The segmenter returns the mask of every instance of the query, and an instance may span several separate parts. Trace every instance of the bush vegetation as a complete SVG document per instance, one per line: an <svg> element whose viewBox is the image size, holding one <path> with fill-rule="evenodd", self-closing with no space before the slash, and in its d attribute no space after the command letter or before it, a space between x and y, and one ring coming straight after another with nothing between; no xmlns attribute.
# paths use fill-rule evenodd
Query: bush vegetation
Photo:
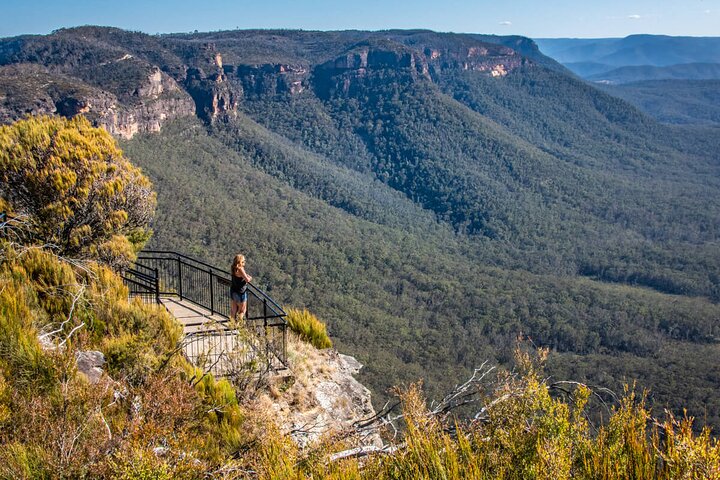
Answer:
<svg viewBox="0 0 720 480"><path fill-rule="evenodd" d="M27 223L22 232L31 236L34 242L53 245L60 254L75 257L92 257L114 266L125 265L150 237L148 225L154 213L155 197L148 179L124 158L114 139L103 129L93 127L82 115L71 120L55 117L31 117L0 128L0 206L9 209L11 214Z"/></svg>
<svg viewBox="0 0 720 480"><path fill-rule="evenodd" d="M110 248L112 255L98 254L108 241L126 245L145 238L154 197L148 180L124 159L112 138L83 119L70 121L42 117L24 120L0 131L4 181L2 192L4 205L12 207L11 220L0 224L0 478L197 478L221 464L249 438L242 429L244 416L232 386L196 370L177 353L182 328L162 307L129 300L127 287L107 263L117 266L118 248ZM95 382L77 369L78 354L95 350L105 354L104 373ZM59 231L84 231L63 244ZM70 260L57 254L94 257L109 263L77 258Z"/></svg>
<svg viewBox="0 0 720 480"><path fill-rule="evenodd" d="M432 415L417 384L399 392L404 422L403 434L389 450L362 458L346 457L342 460L328 461L330 452L343 448L342 442L331 439L314 450L301 452L277 432L270 431L251 458L251 466L261 479L300 478L356 479L483 479L646 479L713 478L720 473L720 444L705 431L699 435L693 434L692 419L668 417L663 421L654 420L647 408L643 397L629 388L610 413L606 424L598 426L591 423L586 416L586 409L594 393L584 385L579 385L562 398L552 395L552 386L542 381L542 372L533 365L529 356L520 354L525 369L522 375L502 374L484 401L482 413L474 422L459 422L452 416Z"/></svg>
<svg viewBox="0 0 720 480"><path fill-rule="evenodd" d="M321 322L318 318L306 309L300 309L290 308L286 310L288 326L292 331L298 334L300 338L319 349L323 349L332 347L332 343L327 333L325 324Z"/></svg>
<svg viewBox="0 0 720 480"><path fill-rule="evenodd" d="M84 477L135 478L143 472L165 473L171 478L197 478L205 471L228 457L246 437L242 427L244 418L232 387L224 381L217 382L210 376L202 377L175 352L182 330L163 308L128 300L128 292L117 275L106 267L92 262L79 267L68 263L49 251L38 248L13 247L4 242L1 246L0 286L0 478L75 478ZM79 351L100 350L107 360L106 372L96 385L76 369L75 358ZM162 458L157 455L154 448L167 448L170 453Z"/></svg>

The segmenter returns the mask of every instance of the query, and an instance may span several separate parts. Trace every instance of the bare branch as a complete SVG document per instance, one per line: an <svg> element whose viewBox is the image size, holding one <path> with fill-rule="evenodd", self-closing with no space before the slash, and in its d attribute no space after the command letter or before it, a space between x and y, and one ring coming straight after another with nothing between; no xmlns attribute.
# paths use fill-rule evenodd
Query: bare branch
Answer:
<svg viewBox="0 0 720 480"><path fill-rule="evenodd" d="M69 340L73 333L74 333L81 328L85 326L85 323L83 322L72 329L68 334L63 341L58 344L58 348L64 346L67 341Z"/></svg>
<svg viewBox="0 0 720 480"><path fill-rule="evenodd" d="M381 447L373 446L363 446L335 453L330 455L329 461L333 462L348 458L359 458L376 454L391 454L405 447L405 443L397 445L389 445Z"/></svg>

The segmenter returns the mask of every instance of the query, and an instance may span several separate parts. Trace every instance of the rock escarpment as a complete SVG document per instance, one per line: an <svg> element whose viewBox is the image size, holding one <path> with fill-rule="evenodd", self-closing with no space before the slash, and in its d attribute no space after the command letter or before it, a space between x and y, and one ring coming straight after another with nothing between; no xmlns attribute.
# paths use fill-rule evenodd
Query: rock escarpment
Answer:
<svg viewBox="0 0 720 480"><path fill-rule="evenodd" d="M77 78L52 72L45 67L31 64L0 66L0 122L6 123L19 118L26 114L56 114L69 117L81 114L86 116L97 125L122 138L130 138L138 132L159 132L164 122L170 119L195 114L194 105L189 95L170 77L156 68L124 98Z"/></svg>
<svg viewBox="0 0 720 480"><path fill-rule="evenodd" d="M184 116L191 116L195 114L195 106L189 95L177 84L175 80L155 67L140 85L132 93L129 101L113 103L108 109L98 109L99 125L103 126L111 133L124 138L130 138L137 133L158 132L167 120Z"/></svg>
<svg viewBox="0 0 720 480"><path fill-rule="evenodd" d="M288 434L302 447L309 446L324 436L352 430L354 423L375 416L375 411L371 402L371 392L353 377L363 367L355 358L339 353L334 349L318 350L292 336L289 345L289 355L293 376L275 378L268 395L264 395L257 400L257 410L269 412L283 433ZM358 445L382 446L382 441L378 433L372 432L355 439Z"/></svg>
<svg viewBox="0 0 720 480"><path fill-rule="evenodd" d="M238 78L242 85L246 96L267 96L287 94L292 95L300 94L309 87L309 67L305 65L273 64L262 64L260 65L241 65L236 67L232 66L226 69L229 76Z"/></svg>
<svg viewBox="0 0 720 480"><path fill-rule="evenodd" d="M335 95L352 96L358 87L367 82L377 81L382 82L393 81L397 82L436 81L447 71L471 71L495 77L502 77L529 62L512 49L505 46L473 43L469 45L449 46L416 45L412 47L389 41L376 42L362 43L341 55L316 67L314 73L314 82L318 95L322 98L328 98Z"/></svg>
<svg viewBox="0 0 720 480"><path fill-rule="evenodd" d="M217 64L209 69L197 68L188 69L185 86L195 102L198 115L209 123L218 120L227 121L237 115L240 103L247 98L255 98L299 95L309 88L310 82L309 67L305 65L273 64L245 65L222 65L221 55L217 54Z"/></svg>
<svg viewBox="0 0 720 480"><path fill-rule="evenodd" d="M507 45L488 43L471 35L438 34L426 31L352 32L222 32L211 34L156 36L99 27L81 27L57 31L50 35L0 39L0 121L8 122L27 114L57 114L69 117L82 114L120 138L130 138L140 132L158 132L166 121L178 117L196 115L208 123L231 121L241 113L244 101L269 98L287 100L306 95L317 95L322 101L337 95L350 97L368 82L394 83L437 82L449 71L466 71L500 78L531 61ZM532 53L533 42L519 37L510 44Z"/></svg>

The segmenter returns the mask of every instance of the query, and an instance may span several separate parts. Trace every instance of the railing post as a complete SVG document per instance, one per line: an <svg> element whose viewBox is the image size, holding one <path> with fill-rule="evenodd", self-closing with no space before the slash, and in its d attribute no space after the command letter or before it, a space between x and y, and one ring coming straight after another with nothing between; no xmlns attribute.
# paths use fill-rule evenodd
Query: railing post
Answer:
<svg viewBox="0 0 720 480"><path fill-rule="evenodd" d="M155 278L154 279L154 284L156 303L160 304L159 280L159 272L157 268L153 268Z"/></svg>
<svg viewBox="0 0 720 480"><path fill-rule="evenodd" d="M213 274L211 270L208 270L209 279L210 287L210 305L211 315L214 315L215 311L214 310L214 295L213 278Z"/></svg>
<svg viewBox="0 0 720 480"><path fill-rule="evenodd" d="M267 300L265 297L263 300L263 311L264 327L267 328L267 320L268 316L267 307Z"/></svg>
<svg viewBox="0 0 720 480"><path fill-rule="evenodd" d="M265 341L265 354L268 359L270 359L270 343L268 339L268 330L267 315L268 317L267 310L267 298L263 298L263 315L264 325L263 334Z"/></svg>
<svg viewBox="0 0 720 480"><path fill-rule="evenodd" d="M177 259L178 281L178 292L180 300L183 300L183 294L182 273L182 264L181 260L178 256Z"/></svg>

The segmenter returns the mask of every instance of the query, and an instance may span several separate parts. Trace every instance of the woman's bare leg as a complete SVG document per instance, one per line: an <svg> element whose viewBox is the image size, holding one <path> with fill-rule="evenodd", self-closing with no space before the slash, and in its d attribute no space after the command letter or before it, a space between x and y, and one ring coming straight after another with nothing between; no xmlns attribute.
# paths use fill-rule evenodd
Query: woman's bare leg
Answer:
<svg viewBox="0 0 720 480"><path fill-rule="evenodd" d="M239 303L239 312L240 318L241 320L246 317L245 316L247 309L247 301L246 301Z"/></svg>
<svg viewBox="0 0 720 480"><path fill-rule="evenodd" d="M235 300L231 299L231 305L230 320L235 320L237 314L239 309L239 305L238 304Z"/></svg>

